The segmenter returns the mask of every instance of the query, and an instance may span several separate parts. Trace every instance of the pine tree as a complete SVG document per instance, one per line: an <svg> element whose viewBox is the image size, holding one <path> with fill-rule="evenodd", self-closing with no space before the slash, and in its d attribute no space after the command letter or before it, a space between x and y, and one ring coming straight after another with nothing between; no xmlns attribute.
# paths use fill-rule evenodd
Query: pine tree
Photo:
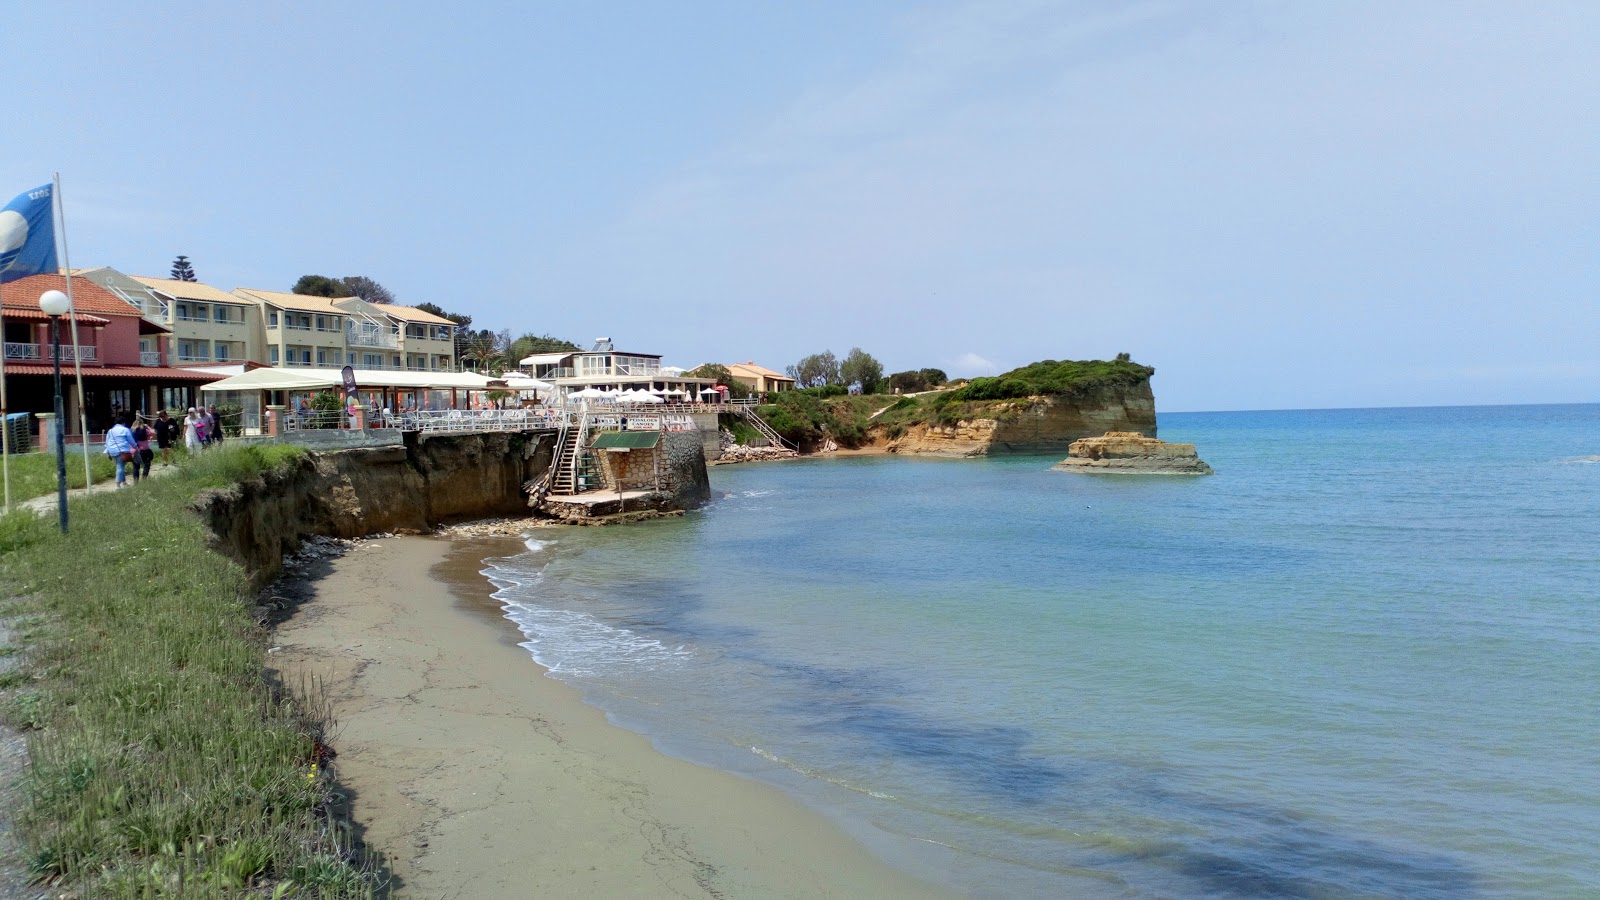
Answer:
<svg viewBox="0 0 1600 900"><path fill-rule="evenodd" d="M197 279L191 264L186 255L178 255L173 263L170 277L175 280L186 282L195 282Z"/></svg>

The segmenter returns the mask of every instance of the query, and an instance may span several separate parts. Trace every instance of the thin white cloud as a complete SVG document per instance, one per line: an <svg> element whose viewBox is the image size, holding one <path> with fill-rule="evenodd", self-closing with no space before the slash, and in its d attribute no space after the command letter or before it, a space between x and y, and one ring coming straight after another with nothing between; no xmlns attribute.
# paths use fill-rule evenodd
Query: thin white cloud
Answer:
<svg viewBox="0 0 1600 900"><path fill-rule="evenodd" d="M999 370L999 366L994 362L976 353L970 351L961 354L950 363L951 369L949 373L952 377L967 377L996 374Z"/></svg>

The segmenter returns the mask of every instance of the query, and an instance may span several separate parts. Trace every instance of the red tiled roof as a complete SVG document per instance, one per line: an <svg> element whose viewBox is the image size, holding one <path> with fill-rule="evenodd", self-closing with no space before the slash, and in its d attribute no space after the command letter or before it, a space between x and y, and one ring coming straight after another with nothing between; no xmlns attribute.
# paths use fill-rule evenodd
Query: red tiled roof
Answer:
<svg viewBox="0 0 1600 900"><path fill-rule="evenodd" d="M197 372L179 368L136 366L85 366L82 371L85 378L133 378L149 380L190 381L205 383L221 380L225 375ZM53 374L53 366L49 364L29 363L5 363L4 370L6 376L21 375L38 375L49 376ZM75 377L71 365L63 362L63 378Z"/></svg>
<svg viewBox="0 0 1600 900"><path fill-rule="evenodd" d="M15 320L40 321L47 321L50 317L36 306L31 309L8 306L0 309L0 314L5 318ZM101 317L88 314L80 311L77 318L80 325L88 325L103 326L109 324L109 320Z"/></svg>
<svg viewBox="0 0 1600 900"><path fill-rule="evenodd" d="M81 315L85 313L139 317L141 313L138 309L87 278L75 276L72 280L72 294L76 311ZM50 290L67 291L67 279L61 275L39 274L0 285L0 302L7 310L14 309L39 311L38 302L41 294Z"/></svg>

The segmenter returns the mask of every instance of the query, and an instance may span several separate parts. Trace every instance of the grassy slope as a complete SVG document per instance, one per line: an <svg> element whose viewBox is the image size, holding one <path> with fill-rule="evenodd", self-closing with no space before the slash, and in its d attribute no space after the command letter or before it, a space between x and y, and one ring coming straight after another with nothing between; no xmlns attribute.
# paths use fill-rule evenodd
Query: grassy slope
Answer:
<svg viewBox="0 0 1600 900"><path fill-rule="evenodd" d="M32 730L27 804L17 819L34 870L92 897L140 897L166 893L263 895L276 885L279 896L366 896L375 880L352 866L346 837L327 815L331 792L328 774L315 768L322 724L301 705L276 695L264 679L264 635L253 620L247 573L206 547L202 525L187 506L199 491L256 475L301 453L293 447L253 448L235 445L189 460L174 474L125 491L102 493L73 502L71 535L59 536L53 520L17 512L0 520L0 578L12 597L0 601L0 613L24 622L25 666L7 683L5 713L12 725Z"/></svg>

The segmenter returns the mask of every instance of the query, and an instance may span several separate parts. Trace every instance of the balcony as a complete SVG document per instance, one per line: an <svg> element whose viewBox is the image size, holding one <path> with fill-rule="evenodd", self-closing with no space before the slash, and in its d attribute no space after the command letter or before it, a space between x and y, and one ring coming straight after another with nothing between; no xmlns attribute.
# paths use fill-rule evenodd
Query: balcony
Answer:
<svg viewBox="0 0 1600 900"><path fill-rule="evenodd" d="M398 345L397 335L392 331L385 332L380 330L364 329L360 330L352 329L346 329L346 343L352 347L364 347L386 349L396 349Z"/></svg>
<svg viewBox="0 0 1600 900"><path fill-rule="evenodd" d="M161 355L159 351L140 351L140 366L147 366L158 367L162 365L161 360Z"/></svg>
<svg viewBox="0 0 1600 900"><path fill-rule="evenodd" d="M199 354L191 353L187 354L180 352L177 357L177 361L181 364L188 363L207 363L211 361L211 357L207 354Z"/></svg>
<svg viewBox="0 0 1600 900"><path fill-rule="evenodd" d="M51 358L49 349L46 345L27 343L4 343L4 359L12 360L43 361ZM89 362L97 360L97 348L92 346L79 346L75 357L75 348L69 344L63 344L60 349L62 362L78 360Z"/></svg>

